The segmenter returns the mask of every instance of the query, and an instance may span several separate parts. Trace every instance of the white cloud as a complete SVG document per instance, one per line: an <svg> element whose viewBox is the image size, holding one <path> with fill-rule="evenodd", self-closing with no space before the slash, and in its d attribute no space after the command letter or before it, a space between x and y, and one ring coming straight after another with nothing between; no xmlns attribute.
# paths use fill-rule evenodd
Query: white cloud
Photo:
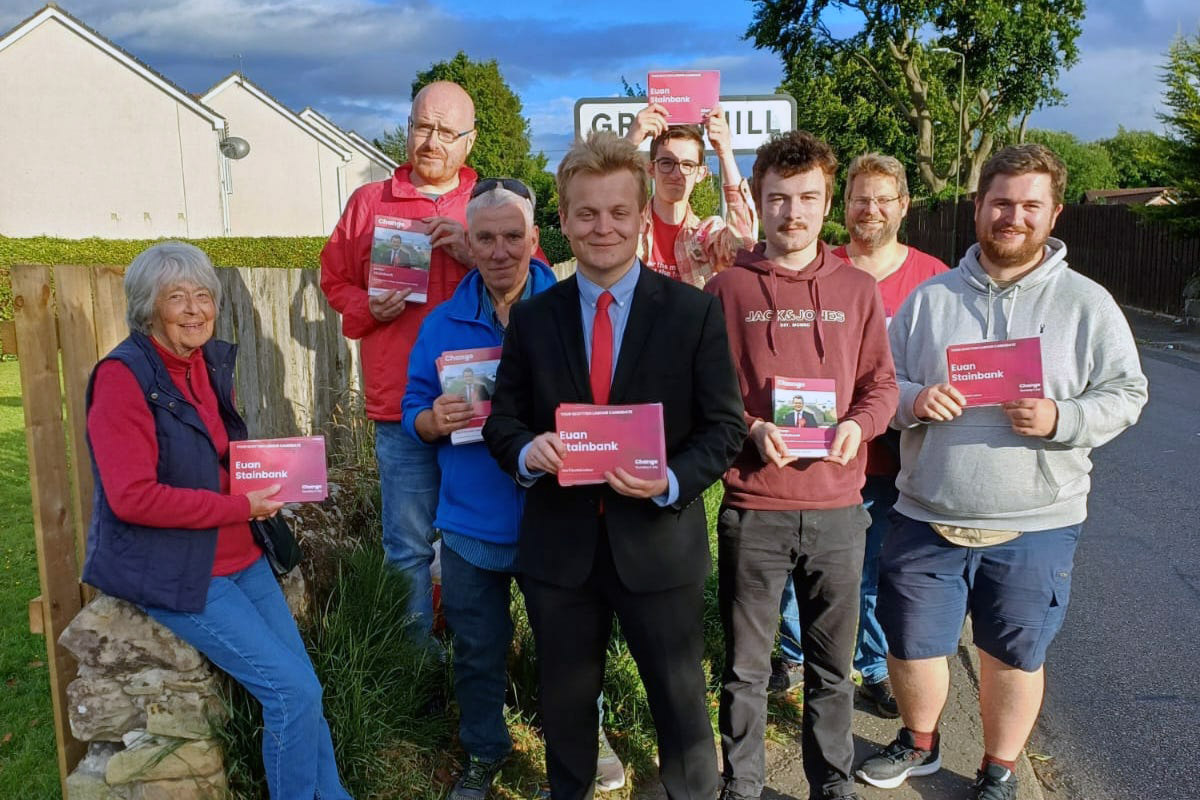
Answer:
<svg viewBox="0 0 1200 800"><path fill-rule="evenodd" d="M1068 105L1038 111L1031 118L1031 126L1070 131L1086 141L1110 136L1116 133L1119 124L1129 129L1162 130L1155 115L1162 107L1159 73L1162 58L1159 54L1139 48L1113 47L1107 49L1085 51L1077 65L1061 77L1060 86L1068 95Z"/></svg>

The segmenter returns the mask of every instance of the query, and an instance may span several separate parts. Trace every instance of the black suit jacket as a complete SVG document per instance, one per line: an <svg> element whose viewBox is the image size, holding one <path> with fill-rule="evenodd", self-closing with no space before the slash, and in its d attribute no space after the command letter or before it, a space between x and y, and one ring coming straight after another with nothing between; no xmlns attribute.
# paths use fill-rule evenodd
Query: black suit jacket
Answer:
<svg viewBox="0 0 1200 800"><path fill-rule="evenodd" d="M743 445L746 435L743 406L718 299L636 265L641 272L634 292L609 397L610 405L662 402L668 465L678 478L679 496L673 507L661 508L652 501L623 497L606 485L563 488L552 475L542 476L527 492L519 539L520 571L538 580L569 588L580 587L590 574L599 531L599 503L602 499L615 566L624 585L635 592L660 591L703 579L711 568L701 493L723 474ZM482 435L503 469L515 477L519 453L538 433L555 430L555 410L560 403L592 403L577 281L574 276L514 307L504 341L492 409Z"/></svg>
<svg viewBox="0 0 1200 800"><path fill-rule="evenodd" d="M806 409L801 412L799 420L795 411L789 411L785 416L783 423L783 427L807 427L814 428L819 426L816 416L810 411ZM803 420L803 426L799 423Z"/></svg>

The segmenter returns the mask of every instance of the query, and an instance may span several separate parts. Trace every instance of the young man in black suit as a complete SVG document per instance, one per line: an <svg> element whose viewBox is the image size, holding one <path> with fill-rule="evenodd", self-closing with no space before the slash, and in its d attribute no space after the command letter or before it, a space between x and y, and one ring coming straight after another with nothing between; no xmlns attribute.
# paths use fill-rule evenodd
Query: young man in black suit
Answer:
<svg viewBox="0 0 1200 800"><path fill-rule="evenodd" d="M644 268L636 256L639 226L647 196L645 164L633 144L614 135L602 132L574 145L558 167L560 218L579 265L576 275L513 308L484 437L499 465L528 488L519 539L519 565L539 659L543 727L547 745L547 770L554 800L585 800L593 795L597 747L596 697L602 686L605 656L614 613L638 665L658 732L662 782L670 798L711 798L716 795L717 770L701 665L703 585L711 567L701 492L721 476L746 439L743 409L719 303L697 290ZM655 481L641 480L620 469L606 475L607 484L564 488L555 481L565 449L555 430L555 409L561 402L624 404L662 402L669 477Z"/></svg>

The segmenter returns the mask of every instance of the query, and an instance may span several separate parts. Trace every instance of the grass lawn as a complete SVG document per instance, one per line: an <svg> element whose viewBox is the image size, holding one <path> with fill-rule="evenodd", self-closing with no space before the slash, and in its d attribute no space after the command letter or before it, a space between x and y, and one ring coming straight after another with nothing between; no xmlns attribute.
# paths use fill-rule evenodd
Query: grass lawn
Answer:
<svg viewBox="0 0 1200 800"><path fill-rule="evenodd" d="M5 683L0 693L0 798L59 798L59 785L44 638L28 633L28 601L39 592L18 363L14 361L0 362L0 679Z"/></svg>

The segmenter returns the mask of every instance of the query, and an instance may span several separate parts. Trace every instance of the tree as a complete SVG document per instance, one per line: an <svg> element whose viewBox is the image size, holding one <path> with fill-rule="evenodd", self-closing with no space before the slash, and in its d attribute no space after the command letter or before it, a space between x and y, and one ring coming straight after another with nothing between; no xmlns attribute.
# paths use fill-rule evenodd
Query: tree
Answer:
<svg viewBox="0 0 1200 800"><path fill-rule="evenodd" d="M1153 218L1162 220L1184 235L1200 235L1200 32L1193 38L1179 37L1171 44L1163 74L1165 104L1171 110L1158 116L1170 129L1167 165L1167 183L1177 189L1179 204L1144 208L1144 213Z"/></svg>
<svg viewBox="0 0 1200 800"><path fill-rule="evenodd" d="M820 65L841 58L841 70L858 70L873 86L866 95L834 85L831 90L846 105L881 100L875 107L877 117L891 116L894 122L908 127L915 139L914 161L920 181L935 195L965 172L965 190L974 191L981 169L1000 136L1011 127L1023 131L1029 115L1037 108L1062 102L1063 94L1054 87L1060 70L1074 65L1078 57L1076 43L1084 10L1084 0L1025 0L1017 4L1000 0L755 0L755 19L745 34L760 48L772 49L783 57L785 76L802 75ZM965 103L958 102L959 59L932 50L945 47L965 55L966 82ZM960 161L956 146L958 129L962 128L965 162ZM854 24L846 25L847 12L854 17Z"/></svg>
<svg viewBox="0 0 1200 800"><path fill-rule="evenodd" d="M1108 152L1118 176L1118 188L1129 188L1165 186L1169 183L1168 173L1169 145L1167 138L1151 131L1126 130L1123 126L1119 126L1117 135L1097 142Z"/></svg>
<svg viewBox="0 0 1200 800"><path fill-rule="evenodd" d="M1069 132L1033 129L1027 132L1026 141L1041 143L1055 152L1067 166L1068 180L1065 192L1065 203L1079 203L1087 190L1118 188L1119 176L1106 149L1099 142L1085 143Z"/></svg>
<svg viewBox="0 0 1200 800"><path fill-rule="evenodd" d="M374 146L398 164L404 164L407 160L407 152L406 129L402 126L397 126L394 131L390 132L385 131L381 138L373 138Z"/></svg>
<svg viewBox="0 0 1200 800"><path fill-rule="evenodd" d="M872 150L894 156L906 165L910 184L915 188L920 184L915 162L916 142L912 129L894 115L880 115L877 110L888 101L874 81L862 70L854 66L848 54L838 53L828 60L797 63L788 73L779 88L779 92L791 95L796 101L798 127L815 135L827 142L838 156L842 175L855 156ZM839 194L834 199L833 218L841 219L841 198Z"/></svg>
<svg viewBox="0 0 1200 800"><path fill-rule="evenodd" d="M530 125L524 115L521 101L504 80L496 60L474 61L461 50L451 60L434 63L429 69L418 73L412 84L413 98L427 84L442 79L460 84L475 102L477 139L467 163L483 177L515 177L523 180L534 188L537 199L536 223L542 226L557 226L557 197L553 176L545 171L547 159L542 151L535 155L530 152Z"/></svg>

